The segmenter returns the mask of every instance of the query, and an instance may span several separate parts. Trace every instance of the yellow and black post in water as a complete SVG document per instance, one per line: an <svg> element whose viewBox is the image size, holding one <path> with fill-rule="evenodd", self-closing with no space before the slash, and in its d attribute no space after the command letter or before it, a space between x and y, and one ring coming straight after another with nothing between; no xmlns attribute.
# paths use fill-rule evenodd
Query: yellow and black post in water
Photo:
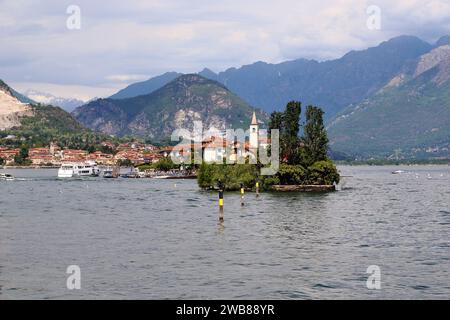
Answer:
<svg viewBox="0 0 450 320"><path fill-rule="evenodd" d="M244 194L245 192L243 183L240 184L241 201L241 206L244 206Z"/></svg>
<svg viewBox="0 0 450 320"><path fill-rule="evenodd" d="M223 190L219 190L219 221L224 221L224 205L223 194Z"/></svg>
<svg viewBox="0 0 450 320"><path fill-rule="evenodd" d="M224 221L224 201L223 197L224 193L224 186L221 182L220 179L218 183L219 195L219 221L222 222Z"/></svg>
<svg viewBox="0 0 450 320"><path fill-rule="evenodd" d="M256 181L255 190L256 188L256 197L259 197L259 181Z"/></svg>

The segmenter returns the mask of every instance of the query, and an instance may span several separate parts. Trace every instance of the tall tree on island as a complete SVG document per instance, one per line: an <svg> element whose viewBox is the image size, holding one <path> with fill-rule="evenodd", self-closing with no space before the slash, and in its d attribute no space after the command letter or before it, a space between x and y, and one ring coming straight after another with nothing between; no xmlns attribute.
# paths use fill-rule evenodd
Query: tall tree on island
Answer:
<svg viewBox="0 0 450 320"><path fill-rule="evenodd" d="M297 164L299 159L298 154L298 149L300 146L299 132L300 128L301 102L295 101L290 101L286 106L284 112L272 112L270 117L269 126L268 126L270 130L275 129L279 129L280 139L280 153L282 161L289 164Z"/></svg>
<svg viewBox="0 0 450 320"><path fill-rule="evenodd" d="M275 111L271 113L270 118L269 124L268 126L270 130L274 129L278 129L281 135L282 131L283 119L283 112L279 112Z"/></svg>
<svg viewBox="0 0 450 320"><path fill-rule="evenodd" d="M323 119L324 112L321 108L311 105L306 108L306 119L302 138L299 138L301 109L301 102L296 101L292 101L287 104L284 112L273 112L270 118L269 129L280 129L280 138L281 158L285 163L293 165L300 165L307 167L316 162L327 160L328 142L328 138Z"/></svg>
<svg viewBox="0 0 450 320"><path fill-rule="evenodd" d="M318 161L323 161L328 159L327 155L328 147L328 142L329 142L323 120L324 111L318 107L312 106L308 106L306 112L306 122L304 128L304 136L302 140L303 147L302 154L301 158L303 163L307 166L311 165Z"/></svg>
<svg viewBox="0 0 450 320"><path fill-rule="evenodd" d="M282 121L283 125L282 126L281 140L282 158L289 164L297 164L299 159L297 149L299 148L300 144L299 134L300 128L301 103L297 101L290 101L286 106L286 108L283 114Z"/></svg>

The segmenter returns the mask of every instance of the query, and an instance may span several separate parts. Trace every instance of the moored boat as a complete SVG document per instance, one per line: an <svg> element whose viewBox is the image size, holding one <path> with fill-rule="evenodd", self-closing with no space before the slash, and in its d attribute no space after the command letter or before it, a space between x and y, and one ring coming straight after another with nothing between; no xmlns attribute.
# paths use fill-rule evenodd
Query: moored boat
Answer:
<svg viewBox="0 0 450 320"><path fill-rule="evenodd" d="M113 170L109 169L105 169L103 172L103 177L106 178L114 178L113 174Z"/></svg>
<svg viewBox="0 0 450 320"><path fill-rule="evenodd" d="M10 175L12 174L4 173L0 173L0 180L3 181L13 181L15 180L14 176Z"/></svg>
<svg viewBox="0 0 450 320"><path fill-rule="evenodd" d="M167 175L156 175L151 177L154 179L167 179L171 176Z"/></svg>
<svg viewBox="0 0 450 320"><path fill-rule="evenodd" d="M107 167L102 170L103 176L103 178L118 178L119 174L118 169L119 168Z"/></svg>

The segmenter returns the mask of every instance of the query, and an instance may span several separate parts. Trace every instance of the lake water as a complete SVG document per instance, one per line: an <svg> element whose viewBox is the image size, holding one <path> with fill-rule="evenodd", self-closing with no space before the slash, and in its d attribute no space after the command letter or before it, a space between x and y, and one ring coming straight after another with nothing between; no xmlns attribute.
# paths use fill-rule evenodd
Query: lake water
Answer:
<svg viewBox="0 0 450 320"><path fill-rule="evenodd" d="M245 206L241 207L238 193L225 193L225 222L218 224L217 193L199 191L195 180L111 179L57 180L55 170L7 170L19 179L11 182L0 181L0 299L164 299L168 298L193 299L379 299L383 298L408 299L450 299L450 166L376 167L344 167L339 168L345 177L341 191L325 194L263 194L257 199L253 193L246 193ZM81 290L68 290L66 286L66 267L77 264L81 270ZM366 287L367 267L377 265L381 272L381 290L370 290ZM408 170L405 174L392 175L391 170Z"/></svg>

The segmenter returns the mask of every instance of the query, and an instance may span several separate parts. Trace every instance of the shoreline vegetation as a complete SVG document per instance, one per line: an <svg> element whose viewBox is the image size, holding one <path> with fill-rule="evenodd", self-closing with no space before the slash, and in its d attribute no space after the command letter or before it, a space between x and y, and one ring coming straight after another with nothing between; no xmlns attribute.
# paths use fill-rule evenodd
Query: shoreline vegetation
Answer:
<svg viewBox="0 0 450 320"><path fill-rule="evenodd" d="M259 174L259 166L251 164L237 164L233 165L219 164L202 164L198 171L197 180L199 187L205 190L217 190L220 182L223 183L226 191L236 191L240 189L242 184L246 190L255 191L257 182L263 191L294 191L295 188L298 191L316 191L323 187L321 191L329 191L334 190L334 185L339 183L340 177L337 169L332 161L318 161L306 169L300 165L293 165L281 164L279 170L275 176L263 176ZM299 186L316 186L311 188L302 188Z"/></svg>
<svg viewBox="0 0 450 320"><path fill-rule="evenodd" d="M280 141L280 164L278 172L272 176L263 176L259 174L262 165L260 163L254 164L210 164L204 163L199 167L197 180L200 188L209 190L220 188L230 191L236 191L242 187L253 190L258 182L262 190L283 191L306 191L319 190L325 191L335 190L334 185L339 183L340 175L334 163L327 157L328 145L328 137L324 126L322 109L311 105L306 108L306 119L302 127L303 136L299 135L301 127L301 103L297 101L291 101L286 105L285 112L272 112L269 124L269 131L275 129L279 130ZM304 188L300 186L312 186L310 185L323 187Z"/></svg>

